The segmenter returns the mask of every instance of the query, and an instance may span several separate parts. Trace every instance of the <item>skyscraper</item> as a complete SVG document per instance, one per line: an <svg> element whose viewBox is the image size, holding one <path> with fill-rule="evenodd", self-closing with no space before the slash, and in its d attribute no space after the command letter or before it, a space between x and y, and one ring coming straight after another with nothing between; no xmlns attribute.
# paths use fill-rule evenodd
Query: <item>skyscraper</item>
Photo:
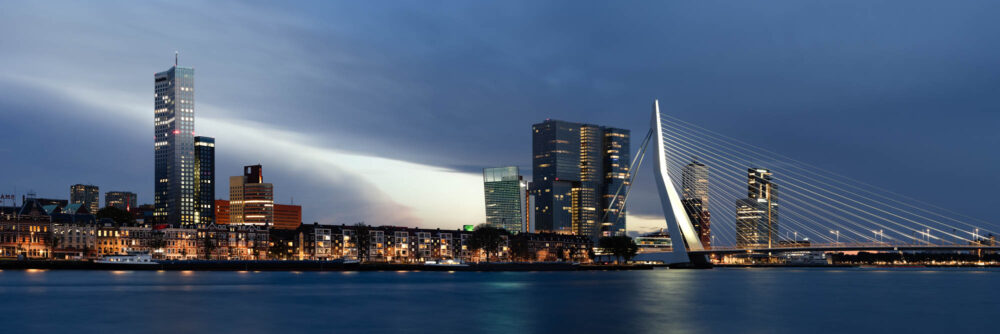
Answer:
<svg viewBox="0 0 1000 334"><path fill-rule="evenodd" d="M198 136L194 138L195 152L195 178L194 182L195 190L195 223L207 224L214 223L215 206L215 141L213 137Z"/></svg>
<svg viewBox="0 0 1000 334"><path fill-rule="evenodd" d="M99 187L94 185L75 184L71 186L70 203L73 204L83 204L92 213L96 213L99 208Z"/></svg>
<svg viewBox="0 0 1000 334"><path fill-rule="evenodd" d="M533 126L533 173L531 193L535 195L536 230L592 236L624 234L625 229L625 205L622 200L628 187L630 155L628 130L554 120L547 120ZM617 204L609 209L612 201Z"/></svg>
<svg viewBox="0 0 1000 334"><path fill-rule="evenodd" d="M692 162L688 164L683 168L682 175L682 202L703 246L708 247L711 243L711 225L709 209L708 205L709 201L709 179L708 181L709 170L707 166L692 159Z"/></svg>
<svg viewBox="0 0 1000 334"><path fill-rule="evenodd" d="M779 242L778 233L778 206L776 197L777 189L771 179L772 174L769 170L761 168L749 168L748 173L748 198L737 200L737 247L771 247Z"/></svg>
<svg viewBox="0 0 1000 334"><path fill-rule="evenodd" d="M175 65L169 69L154 75L154 146L155 158L154 201L155 205L154 218L160 223L166 223L177 226L182 225L190 225L195 223L195 180L194 133L195 129L194 72L193 68L178 67L175 57Z"/></svg>
<svg viewBox="0 0 1000 334"><path fill-rule="evenodd" d="M244 166L244 175L230 177L230 195L229 214L230 224L237 225L274 225L273 213L274 208L272 183L262 183L262 166L258 165Z"/></svg>
<svg viewBox="0 0 1000 334"><path fill-rule="evenodd" d="M111 191L105 193L105 207L115 207L127 211L131 211L137 207L137 196L134 192L116 191Z"/></svg>
<svg viewBox="0 0 1000 334"><path fill-rule="evenodd" d="M527 232L529 227L530 215L527 210L530 195L527 191L527 182L519 173L518 167L499 167L497 168L487 168L483 169L485 201L486 223L492 226L503 228L511 232Z"/></svg>

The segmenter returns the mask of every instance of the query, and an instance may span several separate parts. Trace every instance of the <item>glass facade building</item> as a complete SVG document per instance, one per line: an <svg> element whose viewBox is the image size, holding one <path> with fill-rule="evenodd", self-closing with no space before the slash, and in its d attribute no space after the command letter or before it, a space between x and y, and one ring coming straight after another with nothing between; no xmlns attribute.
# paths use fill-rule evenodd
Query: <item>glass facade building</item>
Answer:
<svg viewBox="0 0 1000 334"><path fill-rule="evenodd" d="M91 214L96 214L99 208L100 197L99 192L99 187L94 185L75 184L71 186L70 200L70 204L81 204L86 207L87 207Z"/></svg>
<svg viewBox="0 0 1000 334"><path fill-rule="evenodd" d="M532 126L533 136L533 172L530 193L535 196L535 230L542 232L554 232L598 237L602 235L613 235L624 234L626 225L624 195L627 190L630 170L629 130L554 120L547 120ZM612 202L617 204L613 207L608 207Z"/></svg>
<svg viewBox="0 0 1000 334"><path fill-rule="evenodd" d="M154 151L155 158L154 201L154 219L159 223L166 223L176 226L193 225L195 221L197 202L195 196L194 115L195 106L194 95L194 68L178 67L176 63L170 69L154 74Z"/></svg>
<svg viewBox="0 0 1000 334"><path fill-rule="evenodd" d="M682 202L687 213L703 246L709 247L711 243L711 225L709 209L709 169L706 165L693 160L682 169Z"/></svg>
<svg viewBox="0 0 1000 334"><path fill-rule="evenodd" d="M195 180L194 184L195 188L195 224L208 224L214 222L215 208L214 210L215 200L215 141L213 137L198 136L194 138L195 142Z"/></svg>
<svg viewBox="0 0 1000 334"><path fill-rule="evenodd" d="M749 168L748 173L748 198L737 200L737 246L746 248L751 247L771 247L778 243L778 218L777 189L771 178L772 174L769 170L760 168Z"/></svg>
<svg viewBox="0 0 1000 334"><path fill-rule="evenodd" d="M527 183L520 174L518 167L499 167L497 168L487 168L483 170L484 183L486 223L492 226L503 228L511 232L527 232L529 225L529 199L527 189Z"/></svg>
<svg viewBox="0 0 1000 334"><path fill-rule="evenodd" d="M137 207L137 196L134 192L114 191L110 191L105 194L105 207L115 207L127 211L131 211Z"/></svg>

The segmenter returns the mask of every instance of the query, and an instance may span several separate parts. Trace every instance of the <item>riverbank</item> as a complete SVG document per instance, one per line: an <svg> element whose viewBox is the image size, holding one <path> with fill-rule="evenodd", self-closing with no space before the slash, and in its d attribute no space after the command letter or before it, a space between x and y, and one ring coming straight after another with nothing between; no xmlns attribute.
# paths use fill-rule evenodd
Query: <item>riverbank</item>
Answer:
<svg viewBox="0 0 1000 334"><path fill-rule="evenodd" d="M0 261L0 270L26 270L30 269L47 270L153 270L176 271L491 271L582 271L605 270L648 270L653 269L652 265L583 265L568 263L484 263L461 265L395 264L387 263L345 263L341 261L160 261L154 264L124 264L96 263L88 261L65 261L34 260L30 261Z"/></svg>

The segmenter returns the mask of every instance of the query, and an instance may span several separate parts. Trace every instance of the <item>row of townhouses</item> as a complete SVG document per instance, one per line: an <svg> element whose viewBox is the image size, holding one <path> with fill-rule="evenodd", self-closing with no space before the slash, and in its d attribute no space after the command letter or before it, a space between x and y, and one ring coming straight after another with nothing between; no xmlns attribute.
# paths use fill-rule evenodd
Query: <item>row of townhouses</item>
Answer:
<svg viewBox="0 0 1000 334"><path fill-rule="evenodd" d="M5 208L0 213L0 257L36 259L86 259L133 253L149 253L158 259L181 260L195 259L236 260L290 259L301 260L333 260L340 259L395 263L423 263L427 261L450 260L467 262L492 261L564 261L587 262L592 258L592 243L589 237L546 233L522 233L504 237L503 244L497 252L487 255L484 251L471 249L469 242L473 232L464 229L452 230L411 228L394 226L362 227L355 225L335 225L305 224L294 230L269 229L259 226L206 224L191 228L143 225L121 225L109 219L97 219L84 209L71 206L53 208L36 201L29 201L19 208ZM369 243L359 243L359 233L368 232Z"/></svg>

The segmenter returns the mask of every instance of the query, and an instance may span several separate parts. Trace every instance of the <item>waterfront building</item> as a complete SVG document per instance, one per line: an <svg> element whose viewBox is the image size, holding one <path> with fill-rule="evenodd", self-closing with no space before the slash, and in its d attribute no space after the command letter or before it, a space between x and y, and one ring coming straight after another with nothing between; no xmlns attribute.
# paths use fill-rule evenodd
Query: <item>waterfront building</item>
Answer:
<svg viewBox="0 0 1000 334"><path fill-rule="evenodd" d="M195 158L194 169L194 193L195 201L194 224L210 224L214 222L215 210L215 139L211 137L198 136L194 138L194 154Z"/></svg>
<svg viewBox="0 0 1000 334"><path fill-rule="evenodd" d="M100 200L99 187L94 185L75 184L71 186L70 199L70 204L81 204L87 207L88 210L92 213L96 213L99 208Z"/></svg>
<svg viewBox="0 0 1000 334"><path fill-rule="evenodd" d="M41 259L50 257L51 241L51 218L42 207L40 202L33 200L25 201L20 209L10 214L4 214L0 219L0 258L14 258L23 257L29 259Z"/></svg>
<svg viewBox="0 0 1000 334"><path fill-rule="evenodd" d="M686 165L682 171L682 202L700 240L704 247L710 247L711 243L711 225L709 207L709 167L693 159L692 162Z"/></svg>
<svg viewBox="0 0 1000 334"><path fill-rule="evenodd" d="M137 196L134 192L118 191L110 191L105 193L105 207L112 207L131 212L137 205ZM97 211L91 211L95 213Z"/></svg>
<svg viewBox="0 0 1000 334"><path fill-rule="evenodd" d="M630 170L629 131L615 128L553 120L546 121L533 125L533 173L530 191L535 197L535 231L582 235L594 238L604 235L619 235L624 233L626 225L624 195L627 191ZM615 206L609 207L613 201Z"/></svg>
<svg viewBox="0 0 1000 334"><path fill-rule="evenodd" d="M273 224L272 228L277 229L295 230L302 224L302 207L298 205L274 204L273 211Z"/></svg>
<svg viewBox="0 0 1000 334"><path fill-rule="evenodd" d="M591 255L590 253L593 248L593 240L588 236L582 236L553 233L521 233L511 237L509 244L511 259L517 261L534 261L545 262L564 261L584 263L590 262Z"/></svg>
<svg viewBox="0 0 1000 334"><path fill-rule="evenodd" d="M155 219L173 226L186 226L195 224L195 168L194 143L195 123L194 68L178 67L175 58L175 65L168 70L154 74L154 142L155 162L154 183Z"/></svg>
<svg viewBox="0 0 1000 334"><path fill-rule="evenodd" d="M532 195L528 194L528 184L519 173L518 167L499 167L497 168L487 168L483 170L484 183L486 223L492 226L501 228L514 233L525 232L529 231L530 222L533 215L533 210L529 210Z"/></svg>
<svg viewBox="0 0 1000 334"><path fill-rule="evenodd" d="M737 246L746 248L757 247L771 247L780 241L778 231L778 215L777 188L772 181L772 174L769 170L761 168L749 168L748 173L748 198L736 200L737 212L736 222L737 232Z"/></svg>
<svg viewBox="0 0 1000 334"><path fill-rule="evenodd" d="M244 166L244 175L230 177L230 197L229 201L230 225L257 225L261 226L272 225L274 221L273 216L273 185L269 183L264 183L262 177L262 166L258 165Z"/></svg>

